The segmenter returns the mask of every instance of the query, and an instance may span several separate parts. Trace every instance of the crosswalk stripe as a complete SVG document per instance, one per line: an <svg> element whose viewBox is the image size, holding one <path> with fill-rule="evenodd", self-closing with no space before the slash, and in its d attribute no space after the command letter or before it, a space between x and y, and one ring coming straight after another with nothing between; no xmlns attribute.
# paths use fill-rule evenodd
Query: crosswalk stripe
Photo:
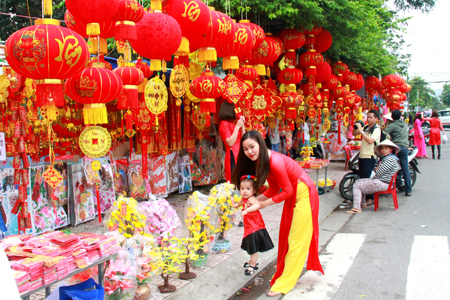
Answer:
<svg viewBox="0 0 450 300"><path fill-rule="evenodd" d="M300 280L293 290L286 295L282 300L297 299L310 299L314 300L321 299L321 300L330 299L330 295L334 294L337 290L342 282L346 274L352 265L355 258L360 248L364 242L366 234L351 234L337 233L327 246L325 252L319 256L324 269L325 276L317 272L307 272Z"/></svg>
<svg viewBox="0 0 450 300"><path fill-rule="evenodd" d="M411 251L410 263L408 269L408 273L406 291L406 300L414 300L431 299L435 300L444 299L449 299L450 295L450 258L448 240L446 236L415 236Z"/></svg>

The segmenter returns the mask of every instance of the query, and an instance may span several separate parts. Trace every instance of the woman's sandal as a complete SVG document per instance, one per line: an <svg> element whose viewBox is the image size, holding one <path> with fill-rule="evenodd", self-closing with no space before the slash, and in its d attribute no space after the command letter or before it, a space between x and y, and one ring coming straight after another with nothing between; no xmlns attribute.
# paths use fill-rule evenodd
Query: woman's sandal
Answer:
<svg viewBox="0 0 450 300"><path fill-rule="evenodd" d="M346 212L348 214L352 214L361 213L362 211L363 210L359 210L354 208L354 209L351 210Z"/></svg>
<svg viewBox="0 0 450 300"><path fill-rule="evenodd" d="M283 293L277 292L275 292L271 291L265 295L268 297L274 297L279 296Z"/></svg>
<svg viewBox="0 0 450 300"><path fill-rule="evenodd" d="M257 269L258 271L258 267L256 266L254 267L249 265L247 269L246 269L244 273L246 276L250 276L254 274Z"/></svg>
<svg viewBox="0 0 450 300"><path fill-rule="evenodd" d="M248 262L247 262L242 266L245 268L246 268L250 267L250 263ZM259 265L259 263L256 263L256 267L260 266Z"/></svg>

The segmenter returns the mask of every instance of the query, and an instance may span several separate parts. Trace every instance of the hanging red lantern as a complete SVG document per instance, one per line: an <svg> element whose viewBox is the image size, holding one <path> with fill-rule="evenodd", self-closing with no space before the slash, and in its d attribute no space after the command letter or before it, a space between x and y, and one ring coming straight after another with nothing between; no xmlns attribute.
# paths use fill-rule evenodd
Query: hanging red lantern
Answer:
<svg viewBox="0 0 450 300"><path fill-rule="evenodd" d="M54 19L41 19L35 21L36 25L23 28L17 31L10 36L6 42L6 59L13 70L26 77L37 80L36 85L37 106L47 108L47 116L52 120L56 120L56 115L55 106L60 107L64 106L64 98L62 80L70 77L83 69L89 58L89 54L87 45L85 41L81 36L67 28L59 26L59 21Z"/></svg>
<svg viewBox="0 0 450 300"><path fill-rule="evenodd" d="M121 110L124 109L136 109L139 107L138 98L138 87L144 80L144 74L133 64L128 63L131 65L129 66L119 67L114 70L114 73L118 75L122 80L123 85L123 89L121 94L118 98L117 104L117 108Z"/></svg>
<svg viewBox="0 0 450 300"><path fill-rule="evenodd" d="M217 62L217 53L216 49L222 46L232 42L234 37L235 31L235 25L232 20L229 16L221 12L215 11L214 7L210 7L211 23L212 25L205 34L199 37L194 38L191 42L191 51L194 51L198 49L198 58L200 62Z"/></svg>
<svg viewBox="0 0 450 300"><path fill-rule="evenodd" d="M318 52L322 53L326 51L331 47L332 43L332 36L328 30L324 29L323 28L319 34L315 36L315 40L314 49Z"/></svg>
<svg viewBox="0 0 450 300"><path fill-rule="evenodd" d="M206 4L199 0L168 0L163 6L163 12L171 16L179 23L182 33L183 38L180 47L175 55L186 56L190 53L190 41L205 35L212 25L211 20L211 15L209 9Z"/></svg>
<svg viewBox="0 0 450 300"><path fill-rule="evenodd" d="M208 70L202 74L202 76L198 77L192 81L189 88L192 95L202 100L200 105L201 113L215 113L216 111L215 98L221 97L225 91L227 87L226 83L223 80L216 76L214 76L214 73Z"/></svg>
<svg viewBox="0 0 450 300"><path fill-rule="evenodd" d="M140 55L151 59L150 68L153 71L160 71L162 68L162 60L175 53L181 44L182 36L181 28L173 17L156 11L152 13L145 13L143 18L140 22L136 24L138 39L134 41L129 41L134 50Z"/></svg>
<svg viewBox="0 0 450 300"><path fill-rule="evenodd" d="M113 100L118 97L122 90L122 81L117 74L102 67L98 67L94 64L92 67L88 67L66 81L65 88L66 93L71 99L80 103L84 104L83 112L85 124L104 124L108 123L107 117L107 113L105 104Z"/></svg>
<svg viewBox="0 0 450 300"><path fill-rule="evenodd" d="M300 82L303 78L303 73L299 70L293 67L294 66L289 66L278 74L277 80L282 83L287 85L294 84L294 85Z"/></svg>
<svg viewBox="0 0 450 300"><path fill-rule="evenodd" d="M137 58L136 67L137 68L142 72L144 77L144 81L138 86L138 92L140 93L144 93L145 91L145 87L148 81L148 77L149 79L153 74L153 72L147 64L146 62L143 62L141 57Z"/></svg>
<svg viewBox="0 0 450 300"><path fill-rule="evenodd" d="M376 77L372 76L367 76L365 80L366 89L378 90L382 89L382 85L380 80Z"/></svg>
<svg viewBox="0 0 450 300"><path fill-rule="evenodd" d="M316 67L316 71L315 82L318 83L324 83L328 81L330 79L331 75L331 67L327 62L323 61L323 62L317 65Z"/></svg>
<svg viewBox="0 0 450 300"><path fill-rule="evenodd" d="M97 36L93 36L89 37L86 33L87 29L87 24L81 20L73 18L75 17L67 9L64 16L65 23L68 28L76 32L85 38L89 38L88 46L91 54L98 54L99 43L100 41L100 54L108 54L107 43L107 38L113 38L115 33L115 22L111 19L106 20L106 21L99 23L101 33Z"/></svg>
<svg viewBox="0 0 450 300"><path fill-rule="evenodd" d="M323 62L323 56L319 53L317 52L313 49L309 49L309 50L301 55L300 59L300 63L307 68L306 71L306 76L311 76L311 75L315 76L317 74L316 70L316 66L317 66Z"/></svg>
<svg viewBox="0 0 450 300"><path fill-rule="evenodd" d="M115 30L115 38L119 40L136 40L137 38L136 29L135 24L143 19L145 13L144 9L137 1L133 0L120 0L118 5L118 9L114 16L113 15L113 20L116 21Z"/></svg>
<svg viewBox="0 0 450 300"><path fill-rule="evenodd" d="M337 87L338 83L338 80L336 76L332 74L331 75L329 80L323 84L322 88L324 89L333 90Z"/></svg>
<svg viewBox="0 0 450 300"><path fill-rule="evenodd" d="M382 82L383 86L387 88L391 88L400 86L405 83L404 79L398 75L394 74L391 74L384 77L383 76Z"/></svg>
<svg viewBox="0 0 450 300"><path fill-rule="evenodd" d="M263 41L265 37L265 33L264 31L259 25L252 23L248 20L242 20L238 22L241 23L249 27L253 32L255 36L255 44L253 48L254 49L258 47Z"/></svg>
<svg viewBox="0 0 450 300"><path fill-rule="evenodd" d="M258 75L257 71L253 68L248 66L245 66L240 68L236 71L235 75L242 80L247 81L251 81L255 80L258 76Z"/></svg>
<svg viewBox="0 0 450 300"><path fill-rule="evenodd" d="M357 79L357 83L351 86L352 90L356 91L359 90L364 87L364 79L362 74L358 73L357 75L356 73Z"/></svg>
<svg viewBox="0 0 450 300"><path fill-rule="evenodd" d="M67 8L76 19L87 23L86 34L90 36L95 35L99 35L101 32L99 23L111 20L117 11L119 6L119 0L66 0L65 4Z"/></svg>
<svg viewBox="0 0 450 300"><path fill-rule="evenodd" d="M278 43L274 39L267 35L264 39L262 43L256 48L252 50L252 54L253 58L251 62L250 62L257 71L259 75L263 76L266 75L266 71L265 66L271 65L278 57L282 52Z"/></svg>
<svg viewBox="0 0 450 300"><path fill-rule="evenodd" d="M305 43L305 35L302 30L296 29L283 29L278 35L278 36L282 41L284 45L285 53L285 57L288 59L293 61L295 65L296 63L294 61L296 58L295 52L296 50L301 48Z"/></svg>
<svg viewBox="0 0 450 300"><path fill-rule="evenodd" d="M231 43L226 44L219 48L217 48L217 55L224 58L223 61L222 66L224 70L235 70L239 69L239 61L238 56L246 54L250 52L253 48L256 41L255 36L252 30L247 26L243 24L238 23L234 24L235 30L234 37Z"/></svg>
<svg viewBox="0 0 450 300"><path fill-rule="evenodd" d="M342 84L352 86L357 84L358 83L358 79L355 73L350 71L349 70L347 78L343 80Z"/></svg>
<svg viewBox="0 0 450 300"><path fill-rule="evenodd" d="M337 76L338 80L342 82L344 80L347 78L349 73L348 66L344 63L340 61L339 61L332 65L332 70L335 76Z"/></svg>
<svg viewBox="0 0 450 300"><path fill-rule="evenodd" d="M322 28L318 26L314 26L311 30L304 30L305 36L306 36L306 40L305 44L306 44L308 49L314 49L315 40L315 36L316 36L321 33L322 29Z"/></svg>

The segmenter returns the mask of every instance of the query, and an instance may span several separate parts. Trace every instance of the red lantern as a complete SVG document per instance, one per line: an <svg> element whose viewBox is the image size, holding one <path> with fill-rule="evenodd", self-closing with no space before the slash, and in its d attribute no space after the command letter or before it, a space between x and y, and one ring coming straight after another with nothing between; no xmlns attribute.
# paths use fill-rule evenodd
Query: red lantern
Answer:
<svg viewBox="0 0 450 300"><path fill-rule="evenodd" d="M344 80L348 77L349 70L347 65L340 61L339 61L332 65L332 70L335 76L337 76L338 80L342 82Z"/></svg>
<svg viewBox="0 0 450 300"><path fill-rule="evenodd" d="M153 72L147 64L147 63L142 61L142 58L139 57L137 60L136 64L136 68L137 68L142 72L144 76L144 80L138 87L138 92L140 93L144 93L145 91L145 87L148 81L148 77L149 79L153 74Z"/></svg>
<svg viewBox="0 0 450 300"><path fill-rule="evenodd" d="M238 22L241 23L249 27L253 32L255 36L255 44L253 48L254 49L258 47L263 41L265 37L265 33L263 29L259 26L253 23L252 23L248 20L242 20Z"/></svg>
<svg viewBox="0 0 450 300"><path fill-rule="evenodd" d="M182 36L181 29L176 20L171 16L161 13L156 12L144 14L144 18L138 23L136 24L137 34L140 37L135 41L130 41L131 45L138 54L144 57L151 58L150 69L154 71L160 71L162 67L161 61L175 53L181 44Z"/></svg>
<svg viewBox="0 0 450 300"><path fill-rule="evenodd" d="M139 107L138 98L138 85L144 82L144 75L139 69L132 65L130 66L120 67L115 69L114 71L122 80L123 85L123 89L121 94L118 99L117 104L117 109L136 109Z"/></svg>
<svg viewBox="0 0 450 300"><path fill-rule="evenodd" d="M253 59L252 59L251 63L257 71L259 75L266 75L265 65L271 65L278 57L282 51L278 43L274 39L269 36L266 36L261 44L256 48L252 50Z"/></svg>
<svg viewBox="0 0 450 300"><path fill-rule="evenodd" d="M317 74L316 70L316 66L317 66L323 62L323 56L319 53L317 52L313 49L309 49L307 52L302 54L300 58L300 63L307 68L306 72L306 76L316 75Z"/></svg>
<svg viewBox="0 0 450 300"><path fill-rule="evenodd" d="M332 43L332 36L328 30L324 29L322 29L320 33L316 36L315 35L315 39L314 50L315 48L317 52L321 52L322 53L326 51L331 47Z"/></svg>
<svg viewBox="0 0 450 300"><path fill-rule="evenodd" d="M377 77L371 76L367 76L365 80L366 89L378 90L382 89L382 85L380 81Z"/></svg>
<svg viewBox="0 0 450 300"><path fill-rule="evenodd" d="M335 89L338 84L338 80L336 76L332 74L331 73L330 78L327 82L323 84L322 88L325 89L331 90Z"/></svg>
<svg viewBox="0 0 450 300"><path fill-rule="evenodd" d="M84 105L83 111L85 124L103 124L108 123L105 103L107 103L118 97L122 90L122 81L117 74L104 68L99 67L93 66L94 67L88 67L66 81L65 88L67 95L72 99Z"/></svg>
<svg viewBox="0 0 450 300"><path fill-rule="evenodd" d="M222 66L224 70L235 70L239 69L239 61L238 56L246 54L250 52L253 48L256 41L255 36L252 30L247 26L239 23L235 24L234 23L235 29L234 37L232 42L224 45L216 50L219 57L224 57Z"/></svg>
<svg viewBox="0 0 450 300"><path fill-rule="evenodd" d="M255 80L258 76L258 75L257 71L253 68L245 66L236 71L235 75L242 80L247 81L251 81Z"/></svg>
<svg viewBox="0 0 450 300"><path fill-rule="evenodd" d="M111 20L117 11L119 6L119 0L66 0L65 4L67 8L76 19L88 24L87 25L86 32L88 36L95 35L99 35L101 32L99 23Z"/></svg>
<svg viewBox="0 0 450 300"><path fill-rule="evenodd" d="M95 63L103 63L104 65L103 67L111 71L113 70L112 66L109 62L104 59L104 55L100 55L99 57L91 57L90 63L88 64Z"/></svg>
<svg viewBox="0 0 450 300"><path fill-rule="evenodd" d="M190 85L190 92L196 97L202 100L200 107L201 109L201 113L215 113L216 110L215 99L221 97L225 91L227 87L226 83L224 81L207 70L201 76L194 79Z"/></svg>
<svg viewBox="0 0 450 300"><path fill-rule="evenodd" d="M99 36L93 36L89 37L86 33L87 29L87 23L75 18L67 9L64 17L65 23L68 28L76 32L85 38L89 38L89 43L88 43L90 54L98 54L98 40L100 40L100 54L107 54L108 52L106 39L114 37L115 31L115 22L111 19L107 20L104 22L99 23L101 32Z"/></svg>
<svg viewBox="0 0 450 300"><path fill-rule="evenodd" d="M327 62L323 61L323 62L316 66L316 71L315 82L318 83L324 83L328 81L330 79L331 75L331 67Z"/></svg>
<svg viewBox="0 0 450 300"><path fill-rule="evenodd" d="M342 84L352 86L357 84L358 83L358 79L355 73L350 71L349 70L347 78L343 80Z"/></svg>
<svg viewBox="0 0 450 300"><path fill-rule="evenodd" d="M314 26L311 30L307 30L305 29L304 31L305 35L312 35L316 36L321 33L322 29L322 27L318 26Z"/></svg>
<svg viewBox="0 0 450 300"><path fill-rule="evenodd" d="M295 84L299 83L302 79L303 77L303 73L299 70L291 66L280 72L277 78L278 81L284 84Z"/></svg>
<svg viewBox="0 0 450 300"><path fill-rule="evenodd" d="M356 73L357 79L357 83L351 86L352 90L356 91L359 90L364 87L364 79L362 74L358 73L357 75Z"/></svg>
<svg viewBox="0 0 450 300"><path fill-rule="evenodd" d="M205 34L200 37L195 38L191 41L191 51L198 50L198 58L200 62L217 62L217 53L216 49L233 41L235 30L235 25L232 20L229 16L221 12L215 11L214 7L210 7L211 23L212 25Z"/></svg>
<svg viewBox="0 0 450 300"><path fill-rule="evenodd" d="M115 35L116 39L121 40L136 40L137 38L136 29L135 24L143 19L145 13L144 9L137 1L133 0L120 0L119 2L118 9L113 18L116 22L115 31Z"/></svg>
<svg viewBox="0 0 450 300"><path fill-rule="evenodd" d="M382 82L383 86L387 88L391 88L400 86L405 83L404 79L398 75L394 74L391 74L384 77L383 76Z"/></svg>
<svg viewBox="0 0 450 300"><path fill-rule="evenodd" d="M296 50L302 47L305 43L305 35L302 30L296 29L283 29L278 35L278 36L282 41L284 44L284 48L286 53L285 56L286 58L291 60L294 61L296 57L295 53L295 49Z"/></svg>
<svg viewBox="0 0 450 300"><path fill-rule="evenodd" d="M173 17L179 24L182 31L183 40L176 54L179 55L186 56L191 52L189 42L202 36L209 30L212 25L211 22L211 15L208 7L201 0L169 0L163 7L163 12Z"/></svg>
<svg viewBox="0 0 450 300"><path fill-rule="evenodd" d="M36 25L23 28L11 35L6 42L6 59L13 70L22 75L28 78L38 80L36 87L37 105L47 107L47 115L52 120L56 119L55 105L59 107L64 106L64 100L62 80L70 77L83 69L89 58L88 48L84 39L79 35L69 29L59 26L59 21L51 19L36 20Z"/></svg>

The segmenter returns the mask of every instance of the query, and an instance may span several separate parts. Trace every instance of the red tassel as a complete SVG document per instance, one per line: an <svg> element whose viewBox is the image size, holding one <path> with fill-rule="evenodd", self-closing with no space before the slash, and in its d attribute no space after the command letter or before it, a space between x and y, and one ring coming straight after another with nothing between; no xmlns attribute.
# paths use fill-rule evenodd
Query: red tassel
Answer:
<svg viewBox="0 0 450 300"><path fill-rule="evenodd" d="M215 113L216 111L216 105L215 101L211 101L205 102L207 101L202 101L200 104L200 112L203 113Z"/></svg>
<svg viewBox="0 0 450 300"><path fill-rule="evenodd" d="M338 124L338 144L342 143L341 142L341 121L339 121Z"/></svg>
<svg viewBox="0 0 450 300"><path fill-rule="evenodd" d="M129 110L125 115L126 125L126 129L128 130L132 130L133 128L133 121L132 114Z"/></svg>
<svg viewBox="0 0 450 300"><path fill-rule="evenodd" d="M124 88L122 93L125 94L126 98L127 108L130 109L138 109L139 107L138 95L138 91L137 87L136 89L130 88L132 89Z"/></svg>
<svg viewBox="0 0 450 300"><path fill-rule="evenodd" d="M303 130L302 133L302 144L305 144L305 134Z"/></svg>
<svg viewBox="0 0 450 300"><path fill-rule="evenodd" d="M121 112L121 123L122 135L124 135L124 119L123 112Z"/></svg>
<svg viewBox="0 0 450 300"><path fill-rule="evenodd" d="M36 84L36 96L37 106L41 107L43 106L52 105L52 104L58 107L64 107L64 95L63 88L62 84Z"/></svg>
<svg viewBox="0 0 450 300"><path fill-rule="evenodd" d="M295 50L293 51L286 51L285 54L285 58L293 61L295 60L296 56Z"/></svg>
<svg viewBox="0 0 450 300"><path fill-rule="evenodd" d="M115 38L119 40L126 40L133 41L137 40L137 34L135 25L122 24L120 23L115 25Z"/></svg>
<svg viewBox="0 0 450 300"><path fill-rule="evenodd" d="M314 67L307 67L306 71L306 75L307 77L312 76L316 76L317 74L316 68Z"/></svg>
<svg viewBox="0 0 450 300"><path fill-rule="evenodd" d="M147 136L142 136L141 152L142 154L142 171L144 180L148 180L148 160L147 145L148 139L147 141Z"/></svg>
<svg viewBox="0 0 450 300"><path fill-rule="evenodd" d="M98 215L99 223L103 222L102 221L101 211L100 200L98 184L95 185L96 189L97 205Z"/></svg>
<svg viewBox="0 0 450 300"><path fill-rule="evenodd" d="M290 125L290 129L291 131L295 130L295 126L293 120Z"/></svg>
<svg viewBox="0 0 450 300"><path fill-rule="evenodd" d="M175 56L174 59L174 67L180 64L181 64L181 62L179 56Z"/></svg>
<svg viewBox="0 0 450 300"><path fill-rule="evenodd" d="M199 150L199 168L200 166L201 164L202 166L202 150L201 141L200 139Z"/></svg>
<svg viewBox="0 0 450 300"><path fill-rule="evenodd" d="M127 98L125 93L123 92L124 90L119 95L117 98L117 109L121 110L129 108L127 106Z"/></svg>
<svg viewBox="0 0 450 300"><path fill-rule="evenodd" d="M130 149L129 156L131 160L131 156L133 152L133 137L130 137L129 140Z"/></svg>
<svg viewBox="0 0 450 300"><path fill-rule="evenodd" d="M189 68L189 56L180 56L179 59L180 63L182 63L185 67Z"/></svg>

